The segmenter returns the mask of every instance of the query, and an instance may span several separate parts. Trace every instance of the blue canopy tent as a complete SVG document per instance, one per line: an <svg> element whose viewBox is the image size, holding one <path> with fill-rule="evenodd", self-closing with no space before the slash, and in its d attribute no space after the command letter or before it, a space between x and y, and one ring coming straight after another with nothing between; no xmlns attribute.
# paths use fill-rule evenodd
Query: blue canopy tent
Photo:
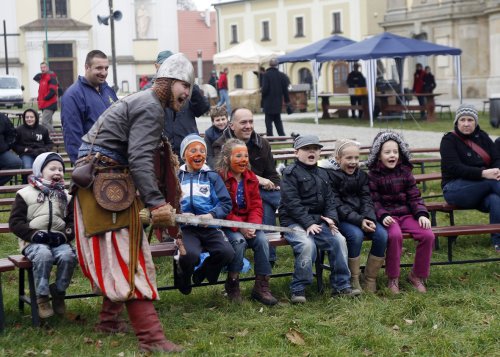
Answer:
<svg viewBox="0 0 500 357"><path fill-rule="evenodd" d="M322 54L317 57L317 61L322 62L326 61L349 60L365 60L367 63L367 76L368 100L370 115L370 126L373 127L373 113L375 98L374 92L376 80L376 60L382 58L395 58L400 76L400 82L402 85L402 73L404 57L439 55L453 55L454 59L457 77L457 92L461 103L462 99L460 61L461 49L436 44L425 41L399 36L388 32L385 32L370 38L348 46Z"/></svg>
<svg viewBox="0 0 500 357"><path fill-rule="evenodd" d="M333 35L333 36L323 39L284 55L278 57L279 63L292 62L302 62L311 61L313 69L315 104L315 111L316 115L315 120L318 124L318 106L317 83L319 76L320 66L316 58L321 54L342 48L342 47L350 45L355 43L355 41L349 39L338 35Z"/></svg>

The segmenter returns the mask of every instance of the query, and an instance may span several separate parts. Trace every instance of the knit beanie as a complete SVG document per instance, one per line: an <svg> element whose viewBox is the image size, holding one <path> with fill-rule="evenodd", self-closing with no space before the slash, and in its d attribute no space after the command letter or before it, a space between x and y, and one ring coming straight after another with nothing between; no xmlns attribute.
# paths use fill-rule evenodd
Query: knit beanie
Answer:
<svg viewBox="0 0 500 357"><path fill-rule="evenodd" d="M392 140L396 142L399 147L400 157L401 161L411 166L410 161L411 156L408 143L405 140L402 135L392 131L387 130L379 132L374 139L368 158L365 165L369 168L373 167L378 162L378 158L382 147L385 142Z"/></svg>
<svg viewBox="0 0 500 357"><path fill-rule="evenodd" d="M181 143L180 148L180 157L182 158L184 157L184 153L189 144L193 143L194 142L198 142L202 144L205 148L206 150L206 144L203 138L196 134L190 134L185 137Z"/></svg>
<svg viewBox="0 0 500 357"><path fill-rule="evenodd" d="M41 154L37 156L33 163L32 169L33 171L33 175L36 177L42 177L42 172L44 168L49 162L54 161L58 161L62 164L63 168L63 172L65 172L65 168L63 159L60 155L54 152L47 152Z"/></svg>
<svg viewBox="0 0 500 357"><path fill-rule="evenodd" d="M469 116L475 119L476 126L479 125L478 120L478 112L476 108L472 105L468 104L463 104L458 107L458 108L456 112L454 123L454 125L456 125L459 119L463 116Z"/></svg>

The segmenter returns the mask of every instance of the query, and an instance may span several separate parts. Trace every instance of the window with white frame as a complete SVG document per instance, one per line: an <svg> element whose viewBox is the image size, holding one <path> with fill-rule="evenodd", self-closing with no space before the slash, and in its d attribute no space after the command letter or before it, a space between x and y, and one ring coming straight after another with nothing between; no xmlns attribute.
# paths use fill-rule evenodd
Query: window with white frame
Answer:
<svg viewBox="0 0 500 357"><path fill-rule="evenodd" d="M43 18L47 17L48 18L68 18L67 9L67 0L40 0L40 17Z"/></svg>
<svg viewBox="0 0 500 357"><path fill-rule="evenodd" d="M269 21L265 20L266 21L262 21L262 36L261 41L269 41L271 40L270 36Z"/></svg>
<svg viewBox="0 0 500 357"><path fill-rule="evenodd" d="M295 33L295 37L304 37L304 20L302 16L300 16L295 18L295 26L296 30Z"/></svg>
<svg viewBox="0 0 500 357"><path fill-rule="evenodd" d="M333 12L332 15L332 34L335 34L342 33L342 27L341 16L341 12Z"/></svg>
<svg viewBox="0 0 500 357"><path fill-rule="evenodd" d="M238 30L237 25L231 25L231 44L235 44L238 43Z"/></svg>

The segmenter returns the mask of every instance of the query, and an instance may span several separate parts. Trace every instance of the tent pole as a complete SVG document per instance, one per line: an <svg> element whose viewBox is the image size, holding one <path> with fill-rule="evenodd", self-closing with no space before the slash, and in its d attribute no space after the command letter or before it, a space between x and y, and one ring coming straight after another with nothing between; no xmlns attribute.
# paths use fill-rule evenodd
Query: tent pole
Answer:
<svg viewBox="0 0 500 357"><path fill-rule="evenodd" d="M318 89L317 91L318 83L317 85L318 79L318 64L316 60L312 60L314 76L314 86L315 106L315 124L319 124L318 107Z"/></svg>

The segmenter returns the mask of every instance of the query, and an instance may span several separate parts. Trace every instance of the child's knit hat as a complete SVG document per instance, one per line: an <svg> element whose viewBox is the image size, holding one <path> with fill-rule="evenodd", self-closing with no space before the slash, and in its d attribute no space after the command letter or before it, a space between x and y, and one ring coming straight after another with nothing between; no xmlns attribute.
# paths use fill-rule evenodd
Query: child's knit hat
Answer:
<svg viewBox="0 0 500 357"><path fill-rule="evenodd" d="M400 153L400 159L407 164L410 165L410 160L411 156L408 143L404 140L403 136L395 132L387 130L379 132L374 139L368 158L365 165L369 168L373 167L378 161L379 154L384 143L390 140L394 140L398 144Z"/></svg>
<svg viewBox="0 0 500 357"><path fill-rule="evenodd" d="M54 161L58 161L62 164L63 168L63 172L65 172L65 168L63 159L60 155L54 152L47 152L41 154L36 157L33 163L32 169L33 171L33 175L36 177L42 177L42 172L44 168L49 162Z"/></svg>
<svg viewBox="0 0 500 357"><path fill-rule="evenodd" d="M472 105L468 104L462 104L457 109L454 121L454 125L456 125L458 120L463 116L469 116L473 118L474 118L477 127L478 123L478 112L476 108Z"/></svg>
<svg viewBox="0 0 500 357"><path fill-rule="evenodd" d="M206 150L206 144L203 138L196 134L190 134L185 137L181 143L180 148L180 157L182 158L184 157L184 153L188 145L194 142L198 142L202 144L205 148Z"/></svg>

